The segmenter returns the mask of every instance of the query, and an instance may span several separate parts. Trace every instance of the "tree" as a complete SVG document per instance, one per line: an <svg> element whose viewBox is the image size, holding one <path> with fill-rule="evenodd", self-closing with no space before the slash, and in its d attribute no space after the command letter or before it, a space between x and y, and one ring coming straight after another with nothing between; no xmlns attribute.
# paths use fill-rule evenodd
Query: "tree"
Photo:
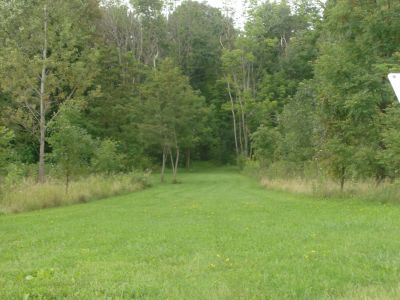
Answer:
<svg viewBox="0 0 400 300"><path fill-rule="evenodd" d="M142 137L147 146L156 146L160 148L162 153L161 180L163 182L165 166L168 158L171 160L171 165L173 172L173 181L176 182L176 178L179 165L180 149L189 143L192 143L198 129L201 124L195 122L203 111L204 99L196 94L190 86L188 78L182 75L181 71L173 64L171 60L167 59L160 64L159 69L154 70L143 86L141 91L140 108L140 114L143 116L138 125L140 129Z"/></svg>
<svg viewBox="0 0 400 300"><path fill-rule="evenodd" d="M52 150L51 156L61 170L65 178L65 183L66 193L68 193L69 184L72 177L78 174L89 167L91 157L93 153L93 141L90 135L82 128L74 124L73 120L78 116L80 108L79 104L71 102L62 105L60 109L59 114L49 125L51 134L48 140Z"/></svg>
<svg viewBox="0 0 400 300"><path fill-rule="evenodd" d="M277 154L278 149L281 137L279 132L276 128L272 128L265 126L261 126L252 134L251 138L254 146L255 157L260 161L262 166L267 167L276 160Z"/></svg>
<svg viewBox="0 0 400 300"><path fill-rule="evenodd" d="M12 131L3 126L0 126L0 174L4 173L3 171L4 169L13 157L13 150L11 144L12 141L14 136Z"/></svg>
<svg viewBox="0 0 400 300"><path fill-rule="evenodd" d="M346 178L375 177L379 181L386 175L376 155L382 150L383 144L380 133L380 121L384 116L386 109L393 100L393 96L389 96L387 90L386 75L390 68L395 53L398 48L393 41L398 36L395 29L400 23L395 14L399 12L400 8L398 4L392 6L388 9L389 2L372 1L360 2L352 2L342 0L328 2L325 14L325 21L319 44L321 54L316 63L315 70L317 109L317 115L320 129L318 135L317 144L319 156L327 167L340 182L342 189Z"/></svg>
<svg viewBox="0 0 400 300"><path fill-rule="evenodd" d="M106 45L117 50L109 55L116 54L118 58L118 63L124 67L124 60L130 56L137 61L140 61L143 50L143 35L145 35L141 27L141 24L137 14L119 0L112 1L107 1L101 8L101 17L99 27L99 31L103 38ZM120 71L126 72L130 69L124 68Z"/></svg>
<svg viewBox="0 0 400 300"><path fill-rule="evenodd" d="M157 60L162 57L162 52L164 48L165 38L166 33L165 29L166 21L164 16L162 13L164 6L163 0L130 0L138 17L140 24L140 40L139 61L146 65L150 65L156 68Z"/></svg>
<svg viewBox="0 0 400 300"><path fill-rule="evenodd" d="M144 163L144 151L137 124L141 117L138 112L140 88L148 73L150 67L145 66L137 62L129 52L121 55L123 64L119 63L118 50L107 45L100 52L98 67L100 69L93 80L94 85L99 87L97 93L93 93L85 98L87 102L84 112L84 118L81 124L93 137L102 140L109 139L118 141L120 151L126 155L126 159L125 163L127 168L142 167Z"/></svg>
<svg viewBox="0 0 400 300"><path fill-rule="evenodd" d="M286 56L291 37L295 32L295 22L289 5L286 0L278 2L267 1L259 5L253 6L249 11L249 20L245 25L246 35L251 41L253 52L256 58L255 62L257 78L260 78L265 72L271 74L279 71L280 67L279 61L281 56Z"/></svg>
<svg viewBox="0 0 400 300"><path fill-rule="evenodd" d="M31 126L38 129L29 128L33 134L38 135L39 147L39 182L44 182L45 176L46 131L49 120L57 113L59 104L86 93L91 85L96 69L97 50L96 50L93 37L94 23L97 17L97 1L91 0L84 3L78 0L66 1L57 0L53 1L39 0L32 2L26 1L20 2L16 5L3 6L4 14L10 16L5 22L0 34L1 38L0 63L1 85L5 92L9 92L16 104L17 114L26 115L22 119L30 119Z"/></svg>
<svg viewBox="0 0 400 300"><path fill-rule="evenodd" d="M382 130L381 132L383 145L382 150L377 153L377 158L379 162L381 167L385 170L386 175L393 179L399 176L400 172L400 110L398 104L394 104L394 105L387 108L385 112L384 118L382 118ZM381 178L377 178L377 184L383 179Z"/></svg>
<svg viewBox="0 0 400 300"><path fill-rule="evenodd" d="M236 154L248 157L250 154L250 145L249 141L250 131L247 120L248 102L252 101L254 95L252 76L254 57L251 53L241 49L236 49L232 50L225 50L222 58L223 62L224 75L230 102L230 107L232 115Z"/></svg>
<svg viewBox="0 0 400 300"><path fill-rule="evenodd" d="M312 82L304 82L299 88L294 98L289 101L284 107L282 112L279 116L278 123L279 123L278 128L282 136L280 147L280 159L282 160L300 164L311 160L314 156L315 152L314 137L314 131L316 126L315 121L315 102L314 87L312 86Z"/></svg>
<svg viewBox="0 0 400 300"><path fill-rule="evenodd" d="M195 147L185 148L186 161L189 162L192 156L196 159L216 159L220 161L230 161L232 151L230 121L222 107L226 96L225 90L219 82L223 73L221 55L224 48L230 49L237 33L233 25L232 19L226 16L218 9L209 5L195 1L183 1L168 17L168 31L167 40L168 54L181 69L184 75L188 76L193 89L198 90L205 99L209 108L206 124L196 142Z"/></svg>
<svg viewBox="0 0 400 300"><path fill-rule="evenodd" d="M179 5L175 10L168 18L168 27L169 37L168 41L169 51L169 55L180 67L184 75L188 76L193 89L200 90L203 96L210 98L213 86L221 74L221 60L222 48L229 47L232 42L235 32L231 20L223 16L220 10L205 4L192 1L186 1Z"/></svg>

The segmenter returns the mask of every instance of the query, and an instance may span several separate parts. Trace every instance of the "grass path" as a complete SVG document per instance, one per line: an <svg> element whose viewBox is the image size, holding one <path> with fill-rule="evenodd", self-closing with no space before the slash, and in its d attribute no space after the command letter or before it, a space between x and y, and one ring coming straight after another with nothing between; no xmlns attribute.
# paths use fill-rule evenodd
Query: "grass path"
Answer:
<svg viewBox="0 0 400 300"><path fill-rule="evenodd" d="M217 169L211 171L197 172L181 175L182 184L157 184L150 189L125 196L85 204L9 216L0 216L0 299L159 299L400 299L400 207L353 201L332 201L311 199L301 196L264 190L253 180L231 170Z"/></svg>

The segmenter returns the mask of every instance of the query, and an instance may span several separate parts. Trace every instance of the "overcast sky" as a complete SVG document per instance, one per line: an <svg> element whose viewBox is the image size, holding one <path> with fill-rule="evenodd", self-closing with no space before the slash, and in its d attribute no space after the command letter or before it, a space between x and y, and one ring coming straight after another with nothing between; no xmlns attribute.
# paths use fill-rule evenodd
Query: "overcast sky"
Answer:
<svg viewBox="0 0 400 300"><path fill-rule="evenodd" d="M229 6L235 13L235 20L237 24L237 25L242 26L244 22L244 15L243 17L244 9L244 1L242 0L197 0L195 1L201 2L205 2L212 6L216 7L221 8L225 6Z"/></svg>
<svg viewBox="0 0 400 300"><path fill-rule="evenodd" d="M245 21L244 13L245 9L244 8L244 4L245 0L193 0L199 2L204 2L212 6L219 8L228 7L234 12L234 16L235 22L237 26L242 27ZM127 4L131 1L127 0L122 1ZM177 0L177 2L181 3L182 2L186 0Z"/></svg>

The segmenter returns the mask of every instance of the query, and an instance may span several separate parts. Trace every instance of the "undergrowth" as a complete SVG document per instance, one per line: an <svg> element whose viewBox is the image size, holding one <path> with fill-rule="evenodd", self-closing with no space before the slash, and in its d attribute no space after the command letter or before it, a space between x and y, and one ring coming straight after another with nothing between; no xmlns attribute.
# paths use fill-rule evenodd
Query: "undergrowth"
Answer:
<svg viewBox="0 0 400 300"><path fill-rule="evenodd" d="M45 184L37 184L33 179L29 178L23 180L10 186L3 186L0 195L0 213L4 214L35 210L47 208L87 202L108 197L130 193L144 188L149 185L148 181L147 174L141 175L130 173L127 174L109 175L93 175L71 182L67 192L64 181L49 178Z"/></svg>
<svg viewBox="0 0 400 300"><path fill-rule="evenodd" d="M375 201L383 203L400 203L400 182L393 182L389 180L378 183L372 179L358 180L352 179L348 179L345 183L343 190L341 188L339 182L333 180L328 176L309 171L307 172L295 170L279 170L279 171L261 168L255 163L248 163L244 171L246 175L258 178L262 186L272 190L284 191L322 198L350 198L371 201Z"/></svg>
<svg viewBox="0 0 400 300"><path fill-rule="evenodd" d="M393 183L385 182L378 185L373 181L364 181L360 182L352 181L346 184L342 191L338 183L331 180L325 180L294 178L270 178L263 176L265 177L261 177L261 185L269 189L285 191L323 198L352 198L371 201L376 201L384 203L392 202L393 203L400 203L400 185L397 183Z"/></svg>

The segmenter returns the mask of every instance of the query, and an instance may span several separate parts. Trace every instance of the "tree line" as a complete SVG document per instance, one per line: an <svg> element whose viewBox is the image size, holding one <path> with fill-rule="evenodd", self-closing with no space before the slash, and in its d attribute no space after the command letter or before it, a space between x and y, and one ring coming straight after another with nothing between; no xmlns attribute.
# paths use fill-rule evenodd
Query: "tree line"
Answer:
<svg viewBox="0 0 400 300"><path fill-rule="evenodd" d="M395 180L400 166L400 112L386 78L387 72L399 70L400 43L400 2L389 0L359 1L336 0L248 1L246 25L242 28L235 28L230 8L219 9L194 1L133 0L128 4L122 1L68 0L7 1L0 3L0 166L2 175L7 176L16 165L24 172L30 166L37 166L38 182L44 182L47 174L57 169L68 181L76 175L86 172L121 172L133 169L160 166L162 181L166 165L171 167L175 182L179 166L190 166L191 160L212 160L221 164L257 161L262 167L283 175L312 176L323 174L338 180L342 188L348 179L375 178L377 183L387 179Z"/></svg>

